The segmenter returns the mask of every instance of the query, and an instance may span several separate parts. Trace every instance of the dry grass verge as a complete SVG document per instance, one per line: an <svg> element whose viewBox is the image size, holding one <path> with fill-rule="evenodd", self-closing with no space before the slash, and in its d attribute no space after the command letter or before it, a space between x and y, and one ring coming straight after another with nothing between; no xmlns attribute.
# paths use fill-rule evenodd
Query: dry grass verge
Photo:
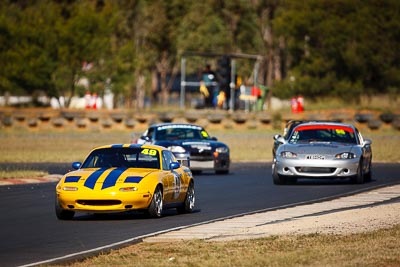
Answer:
<svg viewBox="0 0 400 267"><path fill-rule="evenodd" d="M142 243L114 251L109 254L102 255L80 262L71 263L67 266L77 267L86 266L179 266L285 266L400 266L400 225L389 229L360 234L342 235L310 234L304 235L275 236L261 239L220 242L195 241L166 243Z"/></svg>
<svg viewBox="0 0 400 267"><path fill-rule="evenodd" d="M58 162L67 163L83 160L93 147L107 144L122 143L129 143L131 139L129 132L92 133L84 132L34 132L24 131L16 132L0 132L0 162ZM272 161L272 155L273 135L280 132L278 131L246 130L231 130L221 130L210 132L211 135L226 143L230 146L232 161ZM400 147L400 136L398 131L380 132L369 131L364 133L364 137L372 139L373 143L372 146L375 161L386 162L400 162L400 154L397 148Z"/></svg>

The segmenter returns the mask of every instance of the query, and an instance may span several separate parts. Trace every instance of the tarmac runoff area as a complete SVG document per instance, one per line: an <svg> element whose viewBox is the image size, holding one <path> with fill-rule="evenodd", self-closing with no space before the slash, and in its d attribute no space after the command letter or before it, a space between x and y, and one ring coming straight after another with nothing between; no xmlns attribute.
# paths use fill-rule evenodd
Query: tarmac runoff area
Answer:
<svg viewBox="0 0 400 267"><path fill-rule="evenodd" d="M190 226L179 227L172 230L151 236L144 237L142 242L168 242L198 239L209 241L220 241L239 240L281 235L306 234L349 234L367 232L391 227L400 224L400 185L392 185L364 192L327 201L300 205L255 213L202 223ZM60 175L50 175L42 178L22 179L0 179L0 186L9 186L19 184L29 184L58 181L61 177Z"/></svg>
<svg viewBox="0 0 400 267"><path fill-rule="evenodd" d="M310 204L306 204L292 207L240 216L213 222L201 224L172 231L143 239L143 242L168 242L199 239L209 241L224 241L257 238L280 235L307 234L349 234L373 231L375 230L392 227L400 223L400 185L393 185L353 195L327 201Z"/></svg>

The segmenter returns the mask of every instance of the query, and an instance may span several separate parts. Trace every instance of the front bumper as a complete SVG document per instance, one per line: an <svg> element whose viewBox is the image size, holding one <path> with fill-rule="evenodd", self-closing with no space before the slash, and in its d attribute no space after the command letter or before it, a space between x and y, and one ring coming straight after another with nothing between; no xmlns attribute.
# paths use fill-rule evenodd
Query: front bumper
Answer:
<svg viewBox="0 0 400 267"><path fill-rule="evenodd" d="M333 160L310 160L288 159L279 158L273 163L273 168L277 174L285 176L301 177L314 178L344 178L353 176L357 175L357 172L359 163L359 159Z"/></svg>
<svg viewBox="0 0 400 267"><path fill-rule="evenodd" d="M207 170L224 171L229 170L230 163L230 159L229 154L225 153L221 153L216 156L215 158L212 154L212 156L189 156L189 160L188 158L188 154L174 154L177 160L181 162L181 164L187 166L192 170L197 171L203 170ZM188 161L187 165L184 164Z"/></svg>
<svg viewBox="0 0 400 267"><path fill-rule="evenodd" d="M187 153L174 153L174 155L178 162L182 165L190 168L190 155Z"/></svg>
<svg viewBox="0 0 400 267"><path fill-rule="evenodd" d="M58 204L62 209L74 211L101 212L118 212L132 210L139 210L148 208L152 198L152 194L144 192L117 192L113 191L105 193L88 194L76 191L74 192L59 190L57 190L56 195Z"/></svg>

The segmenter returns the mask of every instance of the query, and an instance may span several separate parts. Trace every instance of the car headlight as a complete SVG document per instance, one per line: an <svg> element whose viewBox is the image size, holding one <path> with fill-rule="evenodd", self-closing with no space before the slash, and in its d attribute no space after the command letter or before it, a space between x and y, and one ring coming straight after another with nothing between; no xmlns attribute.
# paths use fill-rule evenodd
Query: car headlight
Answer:
<svg viewBox="0 0 400 267"><path fill-rule="evenodd" d="M218 147L217 149L216 147L216 152L221 153L228 153L229 151L228 147Z"/></svg>
<svg viewBox="0 0 400 267"><path fill-rule="evenodd" d="M123 187L118 190L121 192L129 192L136 191L139 189L136 187Z"/></svg>
<svg viewBox="0 0 400 267"><path fill-rule="evenodd" d="M289 151L284 151L282 152L281 153L281 157L286 158L297 158L297 154Z"/></svg>
<svg viewBox="0 0 400 267"><path fill-rule="evenodd" d="M186 151L183 147L179 146L169 146L168 148L171 152L176 153L185 153Z"/></svg>
<svg viewBox="0 0 400 267"><path fill-rule="evenodd" d="M356 155L353 153L348 152L345 152L335 155L335 158L338 159L351 159L356 158Z"/></svg>
<svg viewBox="0 0 400 267"><path fill-rule="evenodd" d="M64 191L78 191L78 188L77 187L65 186L61 189Z"/></svg>

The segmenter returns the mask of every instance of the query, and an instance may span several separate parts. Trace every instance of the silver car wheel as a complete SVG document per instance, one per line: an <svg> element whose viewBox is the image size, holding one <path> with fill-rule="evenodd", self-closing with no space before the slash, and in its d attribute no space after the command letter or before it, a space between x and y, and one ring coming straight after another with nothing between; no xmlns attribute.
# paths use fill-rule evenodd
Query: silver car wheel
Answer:
<svg viewBox="0 0 400 267"><path fill-rule="evenodd" d="M195 195L194 186L191 185L188 191L188 197L187 195L188 206L190 211L193 210L195 203Z"/></svg>
<svg viewBox="0 0 400 267"><path fill-rule="evenodd" d="M154 193L153 198L149 207L148 212L151 217L156 217L154 218L161 217L163 208L163 199L162 190L159 188L161 187L157 187Z"/></svg>
<svg viewBox="0 0 400 267"><path fill-rule="evenodd" d="M272 169L272 173L273 183L276 185L281 185L286 183L286 179L285 177L278 174L276 169L276 165L274 161Z"/></svg>
<svg viewBox="0 0 400 267"><path fill-rule="evenodd" d="M177 207L178 214L179 213L189 213L193 211L195 204L195 191L193 182L191 182L188 188L186 195L185 200L181 206Z"/></svg>
<svg viewBox="0 0 400 267"><path fill-rule="evenodd" d="M157 215L160 216L162 212L162 204L163 204L161 191L159 190L158 190L154 197L155 197L156 209Z"/></svg>

